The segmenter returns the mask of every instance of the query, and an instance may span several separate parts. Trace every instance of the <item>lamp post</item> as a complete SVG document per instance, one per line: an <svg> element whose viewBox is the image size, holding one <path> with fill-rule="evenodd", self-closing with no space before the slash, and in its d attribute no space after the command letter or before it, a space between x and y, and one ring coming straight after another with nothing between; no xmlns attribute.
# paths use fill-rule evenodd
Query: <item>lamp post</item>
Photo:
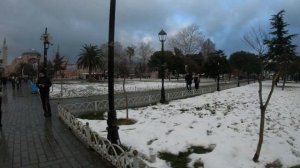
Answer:
<svg viewBox="0 0 300 168"><path fill-rule="evenodd" d="M166 102L165 97L164 81L164 64L163 66L164 62L164 43L166 40L167 33L162 29L158 34L160 42L162 43L161 54L161 74L162 82L161 93L161 97L160 101L161 103L165 103Z"/></svg>
<svg viewBox="0 0 300 168"><path fill-rule="evenodd" d="M42 34L40 40L42 40L44 45L44 67L46 71L47 69L47 51L49 47L49 46L51 43L50 44L51 37L49 33L47 33L47 28L46 26L44 34Z"/></svg>
<svg viewBox="0 0 300 168"><path fill-rule="evenodd" d="M39 66L41 55L39 53L37 56L37 78L39 78Z"/></svg>
<svg viewBox="0 0 300 168"><path fill-rule="evenodd" d="M220 82L220 64L218 60L217 67L217 91L220 91L219 80Z"/></svg>
<svg viewBox="0 0 300 168"><path fill-rule="evenodd" d="M120 141L118 131L119 128L117 124L117 119L115 107L114 102L114 43L115 23L115 16L116 4L116 0L110 0L110 6L109 27L109 31L108 52L108 93L109 107L107 123L107 132L108 130L107 138L111 143L116 144L120 144Z"/></svg>

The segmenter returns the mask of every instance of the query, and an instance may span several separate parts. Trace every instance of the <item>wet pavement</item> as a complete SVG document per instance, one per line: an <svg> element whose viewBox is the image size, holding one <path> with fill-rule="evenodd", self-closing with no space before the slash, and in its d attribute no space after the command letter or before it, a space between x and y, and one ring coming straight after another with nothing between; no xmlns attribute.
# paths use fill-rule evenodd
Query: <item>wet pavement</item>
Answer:
<svg viewBox="0 0 300 168"><path fill-rule="evenodd" d="M34 168L38 167L45 168L109 168L113 167L107 162L100 158L102 157L82 144L59 119L57 113L57 100L51 100L52 116L51 118L45 118L43 114L41 102L38 94L31 94L29 85L23 84L23 88L12 90L9 82L8 84L7 91L4 91L2 107L3 114L2 119L3 126L0 130L0 168L16 168L20 167L25 168Z"/></svg>

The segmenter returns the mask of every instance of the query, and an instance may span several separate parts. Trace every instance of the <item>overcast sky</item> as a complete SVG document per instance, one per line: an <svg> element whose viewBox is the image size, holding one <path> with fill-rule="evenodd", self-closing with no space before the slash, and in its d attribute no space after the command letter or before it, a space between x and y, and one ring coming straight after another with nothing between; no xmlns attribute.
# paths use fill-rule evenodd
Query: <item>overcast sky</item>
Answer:
<svg viewBox="0 0 300 168"><path fill-rule="evenodd" d="M159 49L160 45L157 34L163 28L170 36L178 31L183 27L194 23L198 25L206 37L211 39L216 45L217 49L223 49L228 56L233 52L243 50L250 51L249 47L243 43L241 39L244 34L249 31L251 27L260 26L269 31L270 25L269 20L271 16L283 9L286 9L285 21L289 24L288 28L291 33L300 34L299 30L300 24L299 20L300 14L299 10L300 4L300 0L117 0L116 17L116 29L115 40L121 42L124 47L132 44L136 45L142 41L151 42L152 48ZM54 54L59 44L61 54L67 57L76 58L83 44L93 44L100 45L108 41L109 0L0 0L0 44L2 49L3 40L5 36L9 50L9 63L14 58L33 48L42 53L43 49L43 45L40 37L46 26L53 38L52 45L49 50L49 56ZM300 35L294 41L296 45L300 46Z"/></svg>

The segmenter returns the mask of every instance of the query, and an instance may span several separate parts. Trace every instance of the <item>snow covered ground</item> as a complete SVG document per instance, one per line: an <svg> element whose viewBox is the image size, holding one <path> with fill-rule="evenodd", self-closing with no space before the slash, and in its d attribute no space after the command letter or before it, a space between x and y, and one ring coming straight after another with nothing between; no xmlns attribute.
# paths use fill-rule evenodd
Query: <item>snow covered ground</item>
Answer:
<svg viewBox="0 0 300 168"><path fill-rule="evenodd" d="M73 83L69 84L63 84L61 89L61 84L53 84L53 86L51 90L50 95L52 98L60 97L61 91L62 90L63 90L63 96L64 98L69 97L75 97L87 95L98 95L107 94L108 92L108 88L107 83ZM139 91L150 90L159 90L161 87L161 82L157 81L152 81L154 82L148 81L127 81L125 87L127 92ZM166 81L165 84L165 88L174 88L185 87L185 83L183 82L178 82L174 81L170 82ZM121 82L119 82L114 85L116 94L117 92L123 92L123 87Z"/></svg>
<svg viewBox="0 0 300 168"><path fill-rule="evenodd" d="M151 149L158 155L159 152L169 152L175 154L186 151L190 146L201 146L205 147L216 146L212 152L204 154L198 154L194 153L189 156L190 161L189 166L192 166L195 161L201 159L204 164L205 168L263 168L268 163L278 160L282 163L283 167L288 167L300 164L300 84L288 84L284 91L276 87L267 110L266 117L265 135L259 163L253 163L252 158L255 152L258 140L259 123L260 117L258 94L258 83L186 99L173 101L166 105L161 104L129 110L129 116L137 121L135 125L120 126L119 132L121 141L124 145L131 147L144 154L149 155ZM106 121L96 120L82 120L84 123L89 121L91 128L106 138ZM167 162L157 157L155 162L152 166L160 168L171 167ZM264 101L270 88L270 83L266 82L263 87ZM118 118L125 118L126 115L124 110L117 111Z"/></svg>

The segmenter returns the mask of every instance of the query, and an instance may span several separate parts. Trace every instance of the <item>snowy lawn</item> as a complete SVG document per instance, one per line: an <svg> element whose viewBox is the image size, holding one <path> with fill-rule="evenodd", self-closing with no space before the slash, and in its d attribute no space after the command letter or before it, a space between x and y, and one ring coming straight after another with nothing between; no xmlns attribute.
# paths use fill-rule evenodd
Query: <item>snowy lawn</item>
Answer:
<svg viewBox="0 0 300 168"><path fill-rule="evenodd" d="M63 95L63 97L74 97L86 95L98 95L107 94L108 92L108 87L107 83L83 83L79 84L66 84L62 85ZM161 82L157 81L153 82L135 81L126 81L126 83L125 87L127 92L139 91L152 90L159 90L161 87ZM59 84L53 84L53 86L49 95L53 98L59 97L61 93L61 85ZM165 81L165 88L176 88L185 87L185 83L183 82L170 81L172 82ZM119 82L114 85L116 93L121 92L123 92L123 87L121 82Z"/></svg>
<svg viewBox="0 0 300 168"><path fill-rule="evenodd" d="M129 117L138 121L135 125L120 126L119 133L122 144L137 150L144 154L149 155L151 148L156 155L156 162L150 166L161 168L170 167L169 163L159 158L160 152L168 152L176 155L180 152L185 152L192 146L198 146L209 147L214 150L208 153L202 154L193 153L188 156L189 160L188 167L193 167L194 163L200 159L204 164L204 168L263 168L267 164L279 160L284 167L289 167L300 164L300 85L296 84L288 84L284 91L276 87L267 110L266 119L265 134L259 163L254 163L252 160L257 146L260 115L258 96L258 83L249 85L186 99L173 101L166 105L158 104L158 105L129 110ZM82 120L84 123L89 121L91 128L106 138L106 121L92 120ZM264 101L270 88L270 83L266 82L263 87ZM124 110L117 111L118 118L124 118L126 115Z"/></svg>

